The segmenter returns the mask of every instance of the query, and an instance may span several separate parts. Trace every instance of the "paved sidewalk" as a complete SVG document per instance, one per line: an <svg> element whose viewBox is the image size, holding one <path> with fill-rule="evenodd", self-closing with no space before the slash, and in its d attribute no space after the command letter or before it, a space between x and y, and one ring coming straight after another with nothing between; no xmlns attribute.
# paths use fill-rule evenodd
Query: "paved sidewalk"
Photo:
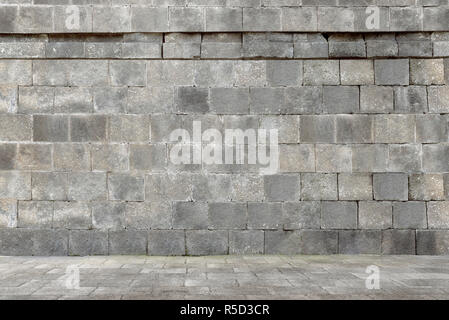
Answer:
<svg viewBox="0 0 449 320"><path fill-rule="evenodd" d="M119 256L108 256L104 257L0 257L0 299L449 299L449 257L433 256L254 256L174 257ZM378 266L380 273L380 289L366 289L367 267ZM79 289L76 279L79 270Z"/></svg>

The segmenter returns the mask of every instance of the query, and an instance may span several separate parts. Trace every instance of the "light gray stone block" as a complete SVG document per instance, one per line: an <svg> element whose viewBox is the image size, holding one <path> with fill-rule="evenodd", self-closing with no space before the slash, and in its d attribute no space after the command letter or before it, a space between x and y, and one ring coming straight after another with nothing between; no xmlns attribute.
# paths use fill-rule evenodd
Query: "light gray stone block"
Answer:
<svg viewBox="0 0 449 320"><path fill-rule="evenodd" d="M369 174L360 173L348 174L338 174L338 182L339 200L373 200L372 180L372 176Z"/></svg>
<svg viewBox="0 0 449 320"><path fill-rule="evenodd" d="M361 229L388 229L392 227L393 220L392 215L392 206L391 202L369 201L360 201L358 208L358 227Z"/></svg>
<svg viewBox="0 0 449 320"><path fill-rule="evenodd" d="M284 174L282 175L278 175L264 176L264 183L265 199L268 201L294 201L300 199L300 175L290 175Z"/></svg>
<svg viewBox="0 0 449 320"><path fill-rule="evenodd" d="M145 197L144 176L142 175L127 174L117 173L108 173L108 179L109 199L112 200L137 201L143 201Z"/></svg>
<svg viewBox="0 0 449 320"><path fill-rule="evenodd" d="M33 200L66 200L67 198L68 178L66 173L42 172L32 172L32 196Z"/></svg>
<svg viewBox="0 0 449 320"><path fill-rule="evenodd" d="M117 202L108 202L104 201L102 202L98 202L92 203L92 225L94 229L105 230L120 230L124 228L125 222L125 214L126 208L125 203Z"/></svg>
<svg viewBox="0 0 449 320"><path fill-rule="evenodd" d="M91 230L72 230L69 234L69 250L68 254L72 256L79 256L102 255L108 255L108 233L103 231Z"/></svg>
<svg viewBox="0 0 449 320"><path fill-rule="evenodd" d="M428 99L429 109L430 113L448 113L449 111L449 87L447 86L439 86L441 87L435 86L437 87L428 87Z"/></svg>
<svg viewBox="0 0 449 320"><path fill-rule="evenodd" d="M392 113L394 104L393 93L393 88L385 86L360 86L360 111L364 113ZM402 89L402 87L399 88Z"/></svg>
<svg viewBox="0 0 449 320"><path fill-rule="evenodd" d="M427 211L428 225L429 229L449 229L449 201L432 201L427 203Z"/></svg>
<svg viewBox="0 0 449 320"><path fill-rule="evenodd" d="M400 114L396 115L376 115L374 119L374 139L375 143L411 143L415 142L415 134L416 120L413 115Z"/></svg>
<svg viewBox="0 0 449 320"><path fill-rule="evenodd" d="M283 7L282 10L282 31L296 31L300 30L305 32L310 31L317 31L318 18L317 17L317 11L315 7Z"/></svg>
<svg viewBox="0 0 449 320"><path fill-rule="evenodd" d="M357 202L339 201L323 201L321 205L321 229L357 229Z"/></svg>
<svg viewBox="0 0 449 320"><path fill-rule="evenodd" d="M53 214L53 202L49 201L19 201L18 210L18 227L21 228L48 229L52 228Z"/></svg>
<svg viewBox="0 0 449 320"><path fill-rule="evenodd" d="M3 228L16 228L17 226L18 215L17 214L17 200L0 200L0 227Z"/></svg>
<svg viewBox="0 0 449 320"><path fill-rule="evenodd" d="M445 142L449 141L448 138L448 121L444 116L440 115L426 114L428 115L416 115L416 141L422 143L434 143Z"/></svg>
<svg viewBox="0 0 449 320"><path fill-rule="evenodd" d="M303 143L336 143L336 117L332 115L309 115L305 116L300 116L300 141Z"/></svg>
<svg viewBox="0 0 449 320"><path fill-rule="evenodd" d="M304 85L340 85L339 66L339 60L308 60L304 62Z"/></svg>
<svg viewBox="0 0 449 320"><path fill-rule="evenodd" d="M316 171L325 173L336 172L352 172L352 150L350 146L346 145L333 145L321 144L316 146Z"/></svg>
<svg viewBox="0 0 449 320"><path fill-rule="evenodd" d="M397 145L392 143L389 147L389 165L388 167L390 172L422 172L422 148L420 144L403 144Z"/></svg>
<svg viewBox="0 0 449 320"><path fill-rule="evenodd" d="M25 115L19 115L5 114L0 116L0 141L31 141L33 133L32 124L32 117Z"/></svg>
<svg viewBox="0 0 449 320"><path fill-rule="evenodd" d="M281 31L281 10L278 8L243 8L243 29L247 31Z"/></svg>
<svg viewBox="0 0 449 320"><path fill-rule="evenodd" d="M144 198L148 201L190 201L192 192L191 183L191 175L187 174L165 174L153 173L146 176L145 185L146 193Z"/></svg>
<svg viewBox="0 0 449 320"><path fill-rule="evenodd" d="M185 255L186 253L185 232L182 230L153 230L148 233L148 254L158 256L170 256Z"/></svg>
<svg viewBox="0 0 449 320"><path fill-rule="evenodd" d="M72 230L75 229L90 229L92 226L92 217L91 208L89 204L84 202L61 202L59 201L54 203L53 226L55 228L63 228Z"/></svg>
<svg viewBox="0 0 449 320"><path fill-rule="evenodd" d="M19 98L18 111L21 113L26 113L30 114L35 113L52 113L53 109L54 97L54 88L50 87L38 87L32 86L34 87L19 87Z"/></svg>
<svg viewBox="0 0 449 320"><path fill-rule="evenodd" d="M208 209L209 225L209 229L245 229L247 224L247 207L245 203L209 203Z"/></svg>
<svg viewBox="0 0 449 320"><path fill-rule="evenodd" d="M195 230L193 231L186 231L186 254L195 256L198 255L221 255L228 254L229 248L229 242L228 231L221 231Z"/></svg>
<svg viewBox="0 0 449 320"><path fill-rule="evenodd" d="M264 231L260 230L243 230L241 231L229 231L229 253L237 255L250 254L264 254Z"/></svg>
<svg viewBox="0 0 449 320"><path fill-rule="evenodd" d="M269 85L273 87L282 86L298 86L302 85L303 79L303 61L271 60L267 62L267 81Z"/></svg>
<svg viewBox="0 0 449 320"><path fill-rule="evenodd" d="M283 217L282 216L284 230L307 229L320 229L321 221L321 206L319 201L302 201L298 202L287 202L283 203L282 207Z"/></svg>
<svg viewBox="0 0 449 320"><path fill-rule="evenodd" d="M110 114L117 113L124 113L126 109L127 101L127 93L128 91L126 87L101 87L93 89L93 104L95 112L98 113Z"/></svg>
<svg viewBox="0 0 449 320"><path fill-rule="evenodd" d="M172 32L200 32L205 30L204 19L204 8L194 7L169 7L169 30Z"/></svg>
<svg viewBox="0 0 449 320"><path fill-rule="evenodd" d="M341 84L344 85L367 85L374 84L374 68L372 60L340 60Z"/></svg>
<svg viewBox="0 0 449 320"><path fill-rule="evenodd" d="M72 87L56 87L55 90L55 94L54 105L53 109L55 113L89 113L93 112L92 93L88 88Z"/></svg>
<svg viewBox="0 0 449 320"><path fill-rule="evenodd" d="M68 199L71 200L89 201L100 200L107 200L106 174L97 172L71 172L68 177Z"/></svg>
<svg viewBox="0 0 449 320"><path fill-rule="evenodd" d="M240 8L224 8L216 7L214 8L206 8L205 11L206 27L206 31L211 32L225 31L230 32L242 31L243 27L243 10Z"/></svg>
<svg viewBox="0 0 449 320"><path fill-rule="evenodd" d="M427 201L432 200L445 200L444 176L441 174L414 174L409 176L409 198L412 200L423 200Z"/></svg>
<svg viewBox="0 0 449 320"><path fill-rule="evenodd" d="M31 200L31 173L27 172L13 171L0 171L0 199L8 199L27 200Z"/></svg>
<svg viewBox="0 0 449 320"><path fill-rule="evenodd" d="M313 173L302 173L301 176L301 200L338 200L337 181L337 174Z"/></svg>
<svg viewBox="0 0 449 320"><path fill-rule="evenodd" d="M449 159L449 146L440 144L424 144L423 147L422 162L423 160L423 171L427 173L434 173L449 172L449 162L446 160Z"/></svg>
<svg viewBox="0 0 449 320"><path fill-rule="evenodd" d="M397 202L393 203L393 227L399 229L426 229L427 225L426 206L424 202L418 202L411 201L407 202Z"/></svg>
<svg viewBox="0 0 449 320"><path fill-rule="evenodd" d="M83 144L61 144L57 143L59 144L54 144L53 156L54 168L57 171L89 171L91 168L91 162L90 151L88 146Z"/></svg>
<svg viewBox="0 0 449 320"><path fill-rule="evenodd" d="M262 229L266 230L273 229L278 229L282 224L282 207L280 203L248 203L248 229Z"/></svg>
<svg viewBox="0 0 449 320"><path fill-rule="evenodd" d="M445 83L444 72L444 66L443 59L410 59L410 80L411 84L422 85L436 85Z"/></svg>
<svg viewBox="0 0 449 320"><path fill-rule="evenodd" d="M18 90L17 86L10 85L6 85L4 86L0 86L0 113L16 113L18 109Z"/></svg>
<svg viewBox="0 0 449 320"><path fill-rule="evenodd" d="M43 144L19 144L18 149L16 165L16 168L20 170L51 170L52 168L51 149L51 145Z"/></svg>

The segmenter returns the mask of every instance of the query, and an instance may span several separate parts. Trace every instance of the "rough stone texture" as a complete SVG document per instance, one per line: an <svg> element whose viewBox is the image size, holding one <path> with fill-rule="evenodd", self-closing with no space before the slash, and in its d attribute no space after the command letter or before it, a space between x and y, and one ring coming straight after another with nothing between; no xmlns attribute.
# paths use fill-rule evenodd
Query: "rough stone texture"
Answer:
<svg viewBox="0 0 449 320"><path fill-rule="evenodd" d="M140 254L161 255L251 254L438 254L447 253L449 182L449 12L446 1L262 0L234 1L172 0L136 1L93 1L0 0L0 254L55 255ZM380 25L371 29L366 15L370 5L379 5ZM67 24L66 4L75 5L80 14L79 27ZM246 139L226 140L229 129L240 130ZM277 130L278 140L268 147L273 130ZM266 173L268 159L275 170Z"/></svg>

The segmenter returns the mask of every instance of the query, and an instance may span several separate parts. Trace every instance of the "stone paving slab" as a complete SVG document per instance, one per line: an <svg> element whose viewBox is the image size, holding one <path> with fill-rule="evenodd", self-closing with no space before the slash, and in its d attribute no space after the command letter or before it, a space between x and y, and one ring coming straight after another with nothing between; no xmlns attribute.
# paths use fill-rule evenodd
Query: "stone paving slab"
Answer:
<svg viewBox="0 0 449 320"><path fill-rule="evenodd" d="M185 257L111 256L71 257L0 257L0 300L15 299L112 299L116 300L125 299L153 300L158 299L202 299L206 300L241 299L299 299L303 300L328 299L449 299L449 256L372 256L366 255L346 256L342 255L324 256L274 256L231 256ZM377 267L379 271L379 289L367 289L366 280L374 274L367 272L368 267L373 268Z"/></svg>

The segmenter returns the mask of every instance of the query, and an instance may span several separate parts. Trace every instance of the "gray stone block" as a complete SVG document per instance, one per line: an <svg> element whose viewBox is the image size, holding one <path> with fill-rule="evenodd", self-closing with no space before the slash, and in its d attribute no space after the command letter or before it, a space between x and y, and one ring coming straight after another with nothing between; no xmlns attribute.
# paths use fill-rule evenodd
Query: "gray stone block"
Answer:
<svg viewBox="0 0 449 320"><path fill-rule="evenodd" d="M374 64L375 72L375 83L378 85L409 85L409 59L402 59L392 60L386 59L384 60L375 60Z"/></svg>
<svg viewBox="0 0 449 320"><path fill-rule="evenodd" d="M368 115L337 115L336 119L337 121L337 143L373 143L373 130L374 124L373 117Z"/></svg>
<svg viewBox="0 0 449 320"><path fill-rule="evenodd" d="M89 171L91 167L90 153L89 146L82 144L55 144L53 154L54 169L57 171Z"/></svg>
<svg viewBox="0 0 449 320"><path fill-rule="evenodd" d="M32 255L37 256L66 256L68 253L68 246L69 230L32 230Z"/></svg>
<svg viewBox="0 0 449 320"><path fill-rule="evenodd" d="M0 231L0 251L2 255L17 256L31 256L33 253L33 247L32 236L35 231L30 229L12 228L2 228Z"/></svg>
<svg viewBox="0 0 449 320"><path fill-rule="evenodd" d="M433 200L445 200L444 185L444 176L440 174L414 174L409 176L409 200L422 200L426 201Z"/></svg>
<svg viewBox="0 0 449 320"><path fill-rule="evenodd" d="M75 116L71 116L70 121L70 133L71 141L76 142L105 141L107 137L107 117L103 115L79 115Z"/></svg>
<svg viewBox="0 0 449 320"><path fill-rule="evenodd" d="M448 86L440 86L438 87L428 87L428 99L429 109L430 113L448 113L449 107L449 90Z"/></svg>
<svg viewBox="0 0 449 320"><path fill-rule="evenodd" d="M124 113L126 109L127 101L127 95L128 89L125 87L100 87L93 90L93 103L94 109L96 113L103 113L107 114L120 113Z"/></svg>
<svg viewBox="0 0 449 320"><path fill-rule="evenodd" d="M131 32L131 13L130 6L112 6L114 7L106 6L93 6L93 32L102 33L100 32L110 33Z"/></svg>
<svg viewBox="0 0 449 320"><path fill-rule="evenodd" d="M147 61L147 82L148 86L171 86L175 85L180 86L192 86L194 82L194 78L195 68L194 70L195 62L193 61L185 60L168 60L164 61L160 60L156 60L152 61Z"/></svg>
<svg viewBox="0 0 449 320"><path fill-rule="evenodd" d="M229 248L229 242L228 231L219 231L195 230L193 231L186 231L186 254L195 256L198 255L221 255L228 254Z"/></svg>
<svg viewBox="0 0 449 320"><path fill-rule="evenodd" d="M4 60L0 62L0 70L4 71L0 74L0 85L32 85L32 67L31 60Z"/></svg>
<svg viewBox="0 0 449 320"><path fill-rule="evenodd" d="M340 60L341 85L367 85L374 84L374 68L372 60Z"/></svg>
<svg viewBox="0 0 449 320"><path fill-rule="evenodd" d="M205 113L209 111L209 92L207 88L181 87L177 88L176 103L176 108L178 112L183 113Z"/></svg>
<svg viewBox="0 0 449 320"><path fill-rule="evenodd" d="M283 108L284 94L284 88L250 88L250 112L254 114L279 114Z"/></svg>
<svg viewBox="0 0 449 320"><path fill-rule="evenodd" d="M207 8L205 13L206 17L206 32L221 32L225 31L230 32L242 31L243 27L243 10L240 8L223 8L218 7L214 8Z"/></svg>
<svg viewBox="0 0 449 320"><path fill-rule="evenodd" d="M80 202L58 202L60 201L54 203L53 228L78 229L90 229L92 225L92 219L91 208L88 203Z"/></svg>
<svg viewBox="0 0 449 320"><path fill-rule="evenodd" d="M145 176L141 175L113 173L108 174L108 179L109 199L112 200L139 201L144 201L144 177Z"/></svg>
<svg viewBox="0 0 449 320"><path fill-rule="evenodd" d="M54 99L54 88L50 87L19 87L19 98L18 111L21 113L26 113L30 114L35 113L52 113L53 109Z"/></svg>
<svg viewBox="0 0 449 320"><path fill-rule="evenodd" d="M0 86L0 113L16 113L18 108L18 90L17 86L10 85L6 85L4 86Z"/></svg>
<svg viewBox="0 0 449 320"><path fill-rule="evenodd" d="M321 209L321 229L357 229L357 202L339 201L323 201Z"/></svg>
<svg viewBox="0 0 449 320"><path fill-rule="evenodd" d="M100 200L107 200L106 174L97 172L74 172L69 174L68 179L68 199L71 200L89 201Z"/></svg>
<svg viewBox="0 0 449 320"><path fill-rule="evenodd" d="M360 201L358 209L358 227L361 229L388 229L392 227L392 205L390 202L370 201Z"/></svg>
<svg viewBox="0 0 449 320"><path fill-rule="evenodd" d="M208 207L206 203L200 202L175 202L174 206L173 229L206 229L208 226Z"/></svg>
<svg viewBox="0 0 449 320"><path fill-rule="evenodd" d="M69 245L68 254L72 256L81 256L104 255L108 255L108 233L104 231L88 230L72 230L69 234Z"/></svg>
<svg viewBox="0 0 449 320"><path fill-rule="evenodd" d="M20 170L51 170L52 166L51 151L51 145L37 144L19 144L17 157L16 168Z"/></svg>
<svg viewBox="0 0 449 320"><path fill-rule="evenodd" d="M432 43L431 41L427 41L423 40L425 41L398 41L398 56L403 57L431 57L432 55Z"/></svg>
<svg viewBox="0 0 449 320"><path fill-rule="evenodd" d="M131 170L142 170L163 171L167 164L166 150L166 146L163 144L147 145L149 144L134 144L129 146L129 164Z"/></svg>
<svg viewBox="0 0 449 320"><path fill-rule="evenodd" d="M69 137L68 135L69 119L67 116L60 116L33 115L33 141L65 142L68 141Z"/></svg>
<svg viewBox="0 0 449 320"><path fill-rule="evenodd" d="M59 87L55 89L55 94L54 107L53 109L55 113L89 113L93 112L92 95L90 88L68 87Z"/></svg>
<svg viewBox="0 0 449 320"><path fill-rule="evenodd" d="M229 254L239 255L258 254L264 254L264 231L260 230L243 230L241 231L229 231Z"/></svg>
<svg viewBox="0 0 449 320"><path fill-rule="evenodd" d="M305 87L290 87L285 89L285 96L284 107L281 113L292 114L311 114L321 112L322 108L322 87L314 86L309 86Z"/></svg>
<svg viewBox="0 0 449 320"><path fill-rule="evenodd" d="M426 204L423 202L418 202L411 201L407 202L397 202L393 204L393 227L399 229L426 229L427 225Z"/></svg>
<svg viewBox="0 0 449 320"><path fill-rule="evenodd" d="M67 189L68 179L66 173L42 172L32 172L32 196L33 200L67 200Z"/></svg>
<svg viewBox="0 0 449 320"><path fill-rule="evenodd" d="M305 172L315 172L315 146L308 144L281 144L279 149L280 155L280 172L284 173Z"/></svg>
<svg viewBox="0 0 449 320"><path fill-rule="evenodd" d="M373 200L372 181L372 177L370 174L360 173L356 173L352 174L338 174L338 182L339 200Z"/></svg>
<svg viewBox="0 0 449 320"><path fill-rule="evenodd" d="M23 115L15 115L5 114L0 116L0 141L31 141L33 129L32 128L32 120L31 116Z"/></svg>
<svg viewBox="0 0 449 320"><path fill-rule="evenodd" d="M166 113L173 112L174 100L174 89L171 87L148 87L144 88L138 87L128 88L128 100L127 109L128 113L143 114Z"/></svg>
<svg viewBox="0 0 449 320"><path fill-rule="evenodd" d="M445 83L444 72L444 66L443 59L410 59L410 80L411 84L422 85L432 85L443 84Z"/></svg>
<svg viewBox="0 0 449 320"><path fill-rule="evenodd" d="M229 203L224 202L220 203L209 203L208 209L209 225L209 229L245 229L247 224L247 207L246 203Z"/></svg>
<svg viewBox="0 0 449 320"><path fill-rule="evenodd" d="M448 121L444 116L440 115L426 114L428 115L416 115L416 141L422 143L434 143L445 142L449 141L448 136Z"/></svg>
<svg viewBox="0 0 449 320"><path fill-rule="evenodd" d="M264 185L265 197L267 201L294 201L300 199L300 175L288 175L284 174L282 175L278 175L264 176Z"/></svg>
<svg viewBox="0 0 449 320"><path fill-rule="evenodd" d="M440 144L424 144L423 147L422 162L423 160L423 171L427 173L434 173L449 172L449 161L446 160L449 159L449 146Z"/></svg>
<svg viewBox="0 0 449 320"><path fill-rule="evenodd" d="M265 231L265 254L289 254L289 255L301 253L301 237L299 231Z"/></svg>
<svg viewBox="0 0 449 320"><path fill-rule="evenodd" d="M27 172L13 171L0 171L0 199L8 199L27 200L31 200L31 173Z"/></svg>
<svg viewBox="0 0 449 320"><path fill-rule="evenodd" d="M94 229L107 230L120 230L124 228L125 214L126 208L125 203L117 202L104 202L98 202L92 203L92 224Z"/></svg>
<svg viewBox="0 0 449 320"><path fill-rule="evenodd" d="M282 207L280 203L248 203L248 229L262 229L266 230L273 229L277 229L281 226L282 214Z"/></svg>
<svg viewBox="0 0 449 320"><path fill-rule="evenodd" d="M445 230L438 231L434 230L418 230L416 233L416 237L417 255L447 255L449 252L449 232Z"/></svg>
<svg viewBox="0 0 449 320"><path fill-rule="evenodd" d="M265 85L266 81L266 61L236 61L235 64L235 85L239 87L260 87Z"/></svg>
<svg viewBox="0 0 449 320"><path fill-rule="evenodd" d="M146 86L146 61L115 60L109 62L110 82L112 86Z"/></svg>
<svg viewBox="0 0 449 320"><path fill-rule="evenodd" d="M336 117L332 115L309 115L307 116L300 116L300 141L303 143L336 143Z"/></svg>
<svg viewBox="0 0 449 320"><path fill-rule="evenodd" d="M190 201L192 192L191 181L191 175L187 174L153 174L155 173L146 176L145 186L146 190L145 199L148 201Z"/></svg>
<svg viewBox="0 0 449 320"><path fill-rule="evenodd" d="M382 233L382 254L393 255L412 255L416 254L415 239L415 230L383 230Z"/></svg>
<svg viewBox="0 0 449 320"><path fill-rule="evenodd" d="M340 85L339 66L339 60L308 60L304 62L304 85Z"/></svg>
<svg viewBox="0 0 449 320"><path fill-rule="evenodd" d="M298 61L276 60L267 61L267 82L270 86L274 87L281 86L298 86L302 85L303 79L303 65L302 61Z"/></svg>
<svg viewBox="0 0 449 320"><path fill-rule="evenodd" d="M365 230L361 231L355 230L348 231L339 231L339 254L381 254L381 241L382 235L381 231L371 231Z"/></svg>
<svg viewBox="0 0 449 320"><path fill-rule="evenodd" d="M346 58L355 58L357 57L362 58L366 57L366 51L365 42L361 39L353 39L351 38L347 40L339 41L333 41L332 36L329 40L329 57Z"/></svg>
<svg viewBox="0 0 449 320"><path fill-rule="evenodd" d="M0 144L0 169L3 170L11 170L15 168L16 159L17 155L17 144L14 144L11 143L7 144Z"/></svg>
<svg viewBox="0 0 449 320"><path fill-rule="evenodd" d="M377 173L373 174L373 178L374 200L395 200L404 201L408 200L408 179L407 174L397 173Z"/></svg>
<svg viewBox="0 0 449 320"><path fill-rule="evenodd" d="M205 30L204 19L204 8L194 7L169 7L169 30L172 32L200 32Z"/></svg>
<svg viewBox="0 0 449 320"><path fill-rule="evenodd" d="M278 8L243 8L243 30L250 31L281 31L281 10Z"/></svg>
<svg viewBox="0 0 449 320"><path fill-rule="evenodd" d="M393 99L393 88L389 87L379 86L360 86L360 111L364 113L389 113L393 111L394 100Z"/></svg>
<svg viewBox="0 0 449 320"><path fill-rule="evenodd" d="M422 150L420 144L403 144L397 145L392 143L389 147L389 164L388 168L390 172L422 172Z"/></svg>
<svg viewBox="0 0 449 320"><path fill-rule="evenodd" d="M185 232L182 230L153 230L148 233L148 254L158 256L170 256L185 255L186 253Z"/></svg>
<svg viewBox="0 0 449 320"><path fill-rule="evenodd" d="M0 200L0 227L3 228L16 228L17 226L17 200Z"/></svg>
<svg viewBox="0 0 449 320"><path fill-rule="evenodd" d="M388 154L388 146L379 144L373 145L352 145L352 166L353 172L384 172L387 170Z"/></svg>
<svg viewBox="0 0 449 320"><path fill-rule="evenodd" d="M449 201L432 201L427 203L427 211L428 225L429 229L449 229Z"/></svg>
<svg viewBox="0 0 449 320"><path fill-rule="evenodd" d="M421 31L423 28L423 7L390 7L390 30L399 31Z"/></svg>
<svg viewBox="0 0 449 320"><path fill-rule="evenodd" d="M296 31L300 30L305 32L312 31L317 31L317 23L318 25L317 16L317 11L315 7L283 7L282 10L282 31Z"/></svg>
<svg viewBox="0 0 449 320"><path fill-rule="evenodd" d="M172 227L173 213L171 203L167 202L129 202L126 204L125 215L125 225L127 229L139 229L143 230L156 229L169 229Z"/></svg>
<svg viewBox="0 0 449 320"><path fill-rule="evenodd" d="M121 231L110 231L108 239L109 247L109 254L114 255L141 255L147 253L148 237L147 232L143 231L130 231L125 230Z"/></svg>
<svg viewBox="0 0 449 320"><path fill-rule="evenodd" d="M314 255L319 254L336 254L338 250L338 232L334 231L316 230L304 230L300 231L265 231L265 254L286 254L290 255L295 254L310 254Z"/></svg>
<svg viewBox="0 0 449 320"><path fill-rule="evenodd" d="M329 173L330 172L352 172L352 148L348 145L333 145L321 144L316 146L316 171L319 172Z"/></svg>
<svg viewBox="0 0 449 320"><path fill-rule="evenodd" d="M301 200L338 200L337 181L337 174L313 173L305 173L301 175Z"/></svg>
<svg viewBox="0 0 449 320"><path fill-rule="evenodd" d="M323 86L323 113L355 113L359 111L359 88L356 86Z"/></svg>
<svg viewBox="0 0 449 320"><path fill-rule="evenodd" d="M427 95L426 88L422 86L409 86L407 87L395 87L394 91L395 95L395 112L400 113L422 113L427 112L428 108L427 101Z"/></svg>
<svg viewBox="0 0 449 320"><path fill-rule="evenodd" d="M18 210L18 227L21 228L49 229L52 228L53 214L53 202L49 201L19 201Z"/></svg>
<svg viewBox="0 0 449 320"><path fill-rule="evenodd" d="M131 6L131 31L148 32L164 32L168 31L168 8L156 7L147 7Z"/></svg>
<svg viewBox="0 0 449 320"><path fill-rule="evenodd" d="M398 56L398 49L399 51L398 45L396 41L392 39L393 40L381 40L377 41L373 40L367 40L366 42L367 52L367 56L368 58L375 57L394 57Z"/></svg>
<svg viewBox="0 0 449 320"><path fill-rule="evenodd" d="M45 57L48 58L84 58L85 54L84 43L80 42L51 42L45 44Z"/></svg>
<svg viewBox="0 0 449 320"><path fill-rule="evenodd" d="M283 217L283 230L308 229L320 229L321 221L321 206L319 201L302 201L298 202L287 202L283 203L282 207Z"/></svg>
<svg viewBox="0 0 449 320"><path fill-rule="evenodd" d="M218 114L249 114L249 90L245 88L210 88L210 106L211 112Z"/></svg>
<svg viewBox="0 0 449 320"><path fill-rule="evenodd" d="M415 142L415 134L416 120L413 115L400 114L396 115L376 115L374 119L374 141L377 143L411 143Z"/></svg>

